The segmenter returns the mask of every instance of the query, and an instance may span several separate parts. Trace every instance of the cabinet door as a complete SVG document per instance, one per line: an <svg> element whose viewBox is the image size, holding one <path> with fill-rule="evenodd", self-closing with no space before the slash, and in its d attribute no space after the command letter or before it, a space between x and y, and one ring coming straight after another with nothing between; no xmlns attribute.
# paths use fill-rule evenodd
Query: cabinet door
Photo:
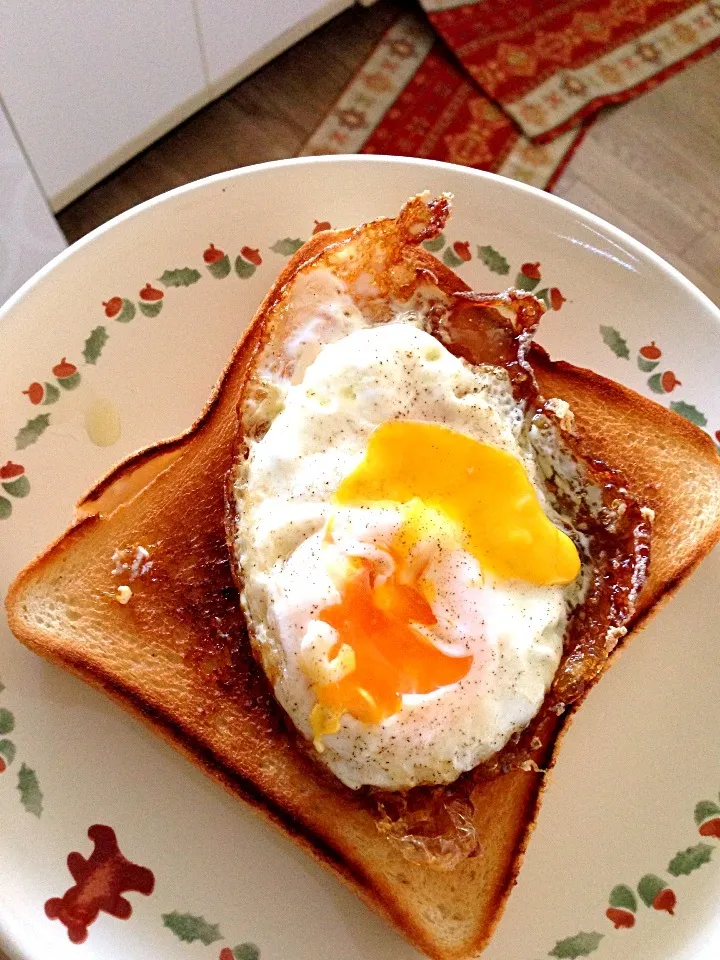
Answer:
<svg viewBox="0 0 720 960"><path fill-rule="evenodd" d="M65 240L40 190L29 165L16 139L0 104L0 306L12 294L35 272L65 247Z"/></svg>
<svg viewBox="0 0 720 960"><path fill-rule="evenodd" d="M275 56L351 4L354 0L197 0L200 27L213 95L219 94Z"/></svg>
<svg viewBox="0 0 720 960"><path fill-rule="evenodd" d="M59 208L176 123L204 101L206 82L192 0L0 0L0 96L52 206Z"/></svg>

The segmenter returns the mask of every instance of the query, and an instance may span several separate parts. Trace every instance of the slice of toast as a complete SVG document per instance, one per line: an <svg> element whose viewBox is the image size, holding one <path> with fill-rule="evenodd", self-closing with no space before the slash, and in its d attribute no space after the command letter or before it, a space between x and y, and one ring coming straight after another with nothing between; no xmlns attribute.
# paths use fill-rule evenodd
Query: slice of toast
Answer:
<svg viewBox="0 0 720 960"><path fill-rule="evenodd" d="M546 778L541 773L519 770L480 783L474 792L474 824L482 842L482 853L443 871L409 861L377 828L377 812L297 746L250 649L226 542L226 480L232 468L238 425L236 408L251 368L273 322L282 322L296 278L305 270L331 261L344 247L370 264L375 243L395 244L395 261L403 264L394 281L422 274L450 294L468 288L418 244L440 228L442 210L430 204L411 244L397 233L398 221L380 221L359 229L316 234L287 264L234 353L203 415L186 435L137 454L115 469L80 502L75 525L19 575L7 595L10 628L25 645L98 687L149 725L191 760L296 840L429 956L443 959L472 957L488 942L516 876L535 819ZM679 416L591 372L553 361L536 348L531 358L543 394L570 401L579 430L596 456L622 471L630 487L655 513L651 571L629 627L637 627L668 597L720 537L720 463L710 439ZM548 728L536 758L541 766L550 767L575 706ZM130 602L118 603L118 583L131 587Z"/></svg>

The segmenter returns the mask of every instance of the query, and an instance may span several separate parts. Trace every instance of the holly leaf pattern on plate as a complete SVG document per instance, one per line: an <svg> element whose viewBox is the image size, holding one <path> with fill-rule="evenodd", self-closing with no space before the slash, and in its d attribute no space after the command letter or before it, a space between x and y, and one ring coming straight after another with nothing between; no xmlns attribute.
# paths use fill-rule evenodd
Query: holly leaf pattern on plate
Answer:
<svg viewBox="0 0 720 960"><path fill-rule="evenodd" d="M60 389L55 385L46 381L43 386L44 388L44 396L42 402L43 405L50 405L58 401L60 397Z"/></svg>
<svg viewBox="0 0 720 960"><path fill-rule="evenodd" d="M2 483L2 489L8 494L17 498L24 498L30 493L30 483L26 475L23 474L14 480Z"/></svg>
<svg viewBox="0 0 720 960"><path fill-rule="evenodd" d="M35 443L44 432L50 424L50 414L41 414L29 420L28 420L24 427L20 429L15 438L16 450L23 450Z"/></svg>
<svg viewBox="0 0 720 960"><path fill-rule="evenodd" d="M10 740L5 738L0 741L0 755L5 761L7 765L11 764L15 758L16 752L16 745Z"/></svg>
<svg viewBox="0 0 720 960"><path fill-rule="evenodd" d="M609 903L611 907L628 910L634 913L637 909L637 900L633 891L629 886L622 884L613 888L609 897Z"/></svg>
<svg viewBox="0 0 720 960"><path fill-rule="evenodd" d="M714 848L707 844L701 843L682 851L678 852L673 858L668 865L668 871L672 876L677 877L683 875L688 875L703 865L710 862Z"/></svg>
<svg viewBox="0 0 720 960"><path fill-rule="evenodd" d="M96 364L109 337L105 326L99 326L94 328L89 336L85 341L83 352L83 356L87 364Z"/></svg>
<svg viewBox="0 0 720 960"><path fill-rule="evenodd" d="M457 268L464 262L449 245L445 250L442 258L445 265L453 269Z"/></svg>
<svg viewBox="0 0 720 960"><path fill-rule="evenodd" d="M478 257L481 261L490 271L503 276L508 274L510 270L510 266L506 258L499 253L491 245L477 246L477 251Z"/></svg>
<svg viewBox="0 0 720 960"><path fill-rule="evenodd" d="M441 250L445 243L445 237L443 233L440 233L437 237L427 240L422 244L424 248L430 252L435 253Z"/></svg>
<svg viewBox="0 0 720 960"><path fill-rule="evenodd" d="M260 952L258 948L255 944L247 942L236 946L232 949L233 960L259 960L260 956Z"/></svg>
<svg viewBox="0 0 720 960"><path fill-rule="evenodd" d="M604 935L596 932L581 932L573 936L557 942L553 950L549 952L549 956L558 958L558 960L575 960L579 957L584 957L589 955L597 949Z"/></svg>
<svg viewBox="0 0 720 960"><path fill-rule="evenodd" d="M242 279L246 279L252 276L256 270L256 266L243 258L240 254L235 261L235 270L238 276Z"/></svg>
<svg viewBox="0 0 720 960"><path fill-rule="evenodd" d="M611 326L603 326L601 325L599 329L604 343L608 346L617 357L623 359L629 359L630 355L626 340L622 336L617 329Z"/></svg>
<svg viewBox="0 0 720 960"><path fill-rule="evenodd" d="M655 875L649 874L645 874L638 883L638 893L644 904L648 907L652 907L655 900L658 895L666 886L665 882L660 878Z"/></svg>
<svg viewBox="0 0 720 960"><path fill-rule="evenodd" d="M543 302L547 310L551 310L551 302L549 292L549 288L546 287L538 291L536 290L534 294L537 298Z"/></svg>
<svg viewBox="0 0 720 960"><path fill-rule="evenodd" d="M304 241L298 238L285 238L278 240L270 249L274 252L286 256L290 256L303 246Z"/></svg>
<svg viewBox="0 0 720 960"><path fill-rule="evenodd" d="M22 804L26 811L39 818L43 810L43 797L35 771L28 767L23 763L18 774L18 782L17 787L20 793L20 799Z"/></svg>
<svg viewBox="0 0 720 960"><path fill-rule="evenodd" d="M674 401L670 403L670 408L681 416L700 427L705 427L707 424L707 417L693 405L682 401Z"/></svg>
<svg viewBox="0 0 720 960"><path fill-rule="evenodd" d="M137 303L142 314L150 318L153 318L159 315L163 305L163 301L161 300L150 302L146 302L141 300Z"/></svg>
<svg viewBox="0 0 720 960"><path fill-rule="evenodd" d="M199 271L193 268L186 267L172 270L166 270L158 280L166 287L187 287L194 284L200 280L202 275Z"/></svg>
<svg viewBox="0 0 720 960"><path fill-rule="evenodd" d="M695 823L699 826L708 819L720 816L720 806L716 803L712 801L701 801L696 804L694 815Z"/></svg>
<svg viewBox="0 0 720 960"><path fill-rule="evenodd" d="M15 724L14 716L11 711L10 711L5 708L0 708L0 735L4 735L13 731Z"/></svg>
<svg viewBox="0 0 720 960"><path fill-rule="evenodd" d="M190 914L174 911L162 915L163 925L170 930L183 942L191 943L199 939L205 946L224 938L219 930L219 924L209 924L204 917Z"/></svg>

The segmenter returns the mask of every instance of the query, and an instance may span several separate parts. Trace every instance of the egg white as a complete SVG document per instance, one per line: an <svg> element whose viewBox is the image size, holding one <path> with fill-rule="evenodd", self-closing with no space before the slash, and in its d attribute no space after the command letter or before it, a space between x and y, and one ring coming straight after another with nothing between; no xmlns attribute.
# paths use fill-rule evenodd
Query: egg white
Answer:
<svg viewBox="0 0 720 960"><path fill-rule="evenodd" d="M433 421L515 455L522 463L547 513L552 516L524 427L522 410L513 398L506 372L496 367L470 367L411 322L398 322L354 331L321 348L300 382L287 387L282 408L263 437L251 442L243 477L236 487L238 525L235 550L244 583L242 601L265 662L274 666L269 674L277 699L303 735L311 740L310 715L316 699L301 657L316 636L332 629L316 620L319 611L340 599L322 551L326 520L334 514L333 534L341 550L351 557L388 541L403 521L399 507L336 507L330 499L342 480L362 460L372 431L387 420ZM405 789L420 783L447 783L498 751L514 733L523 730L539 710L559 664L568 612L567 589L494 579L465 550L448 540L438 543L426 576L434 585L433 611L439 622L423 631L448 653L475 657L463 680L429 694L404 695L400 711L379 724L365 724L345 714L338 733L324 737L322 759L346 785Z"/></svg>

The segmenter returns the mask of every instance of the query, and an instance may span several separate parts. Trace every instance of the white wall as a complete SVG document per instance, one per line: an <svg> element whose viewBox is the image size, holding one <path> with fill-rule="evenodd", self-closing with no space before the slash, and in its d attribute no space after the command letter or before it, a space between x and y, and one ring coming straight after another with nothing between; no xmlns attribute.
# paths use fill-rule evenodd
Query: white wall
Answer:
<svg viewBox="0 0 720 960"><path fill-rule="evenodd" d="M0 103L0 305L29 277L65 247L65 240L43 196L27 161L16 139L7 117Z"/></svg>

